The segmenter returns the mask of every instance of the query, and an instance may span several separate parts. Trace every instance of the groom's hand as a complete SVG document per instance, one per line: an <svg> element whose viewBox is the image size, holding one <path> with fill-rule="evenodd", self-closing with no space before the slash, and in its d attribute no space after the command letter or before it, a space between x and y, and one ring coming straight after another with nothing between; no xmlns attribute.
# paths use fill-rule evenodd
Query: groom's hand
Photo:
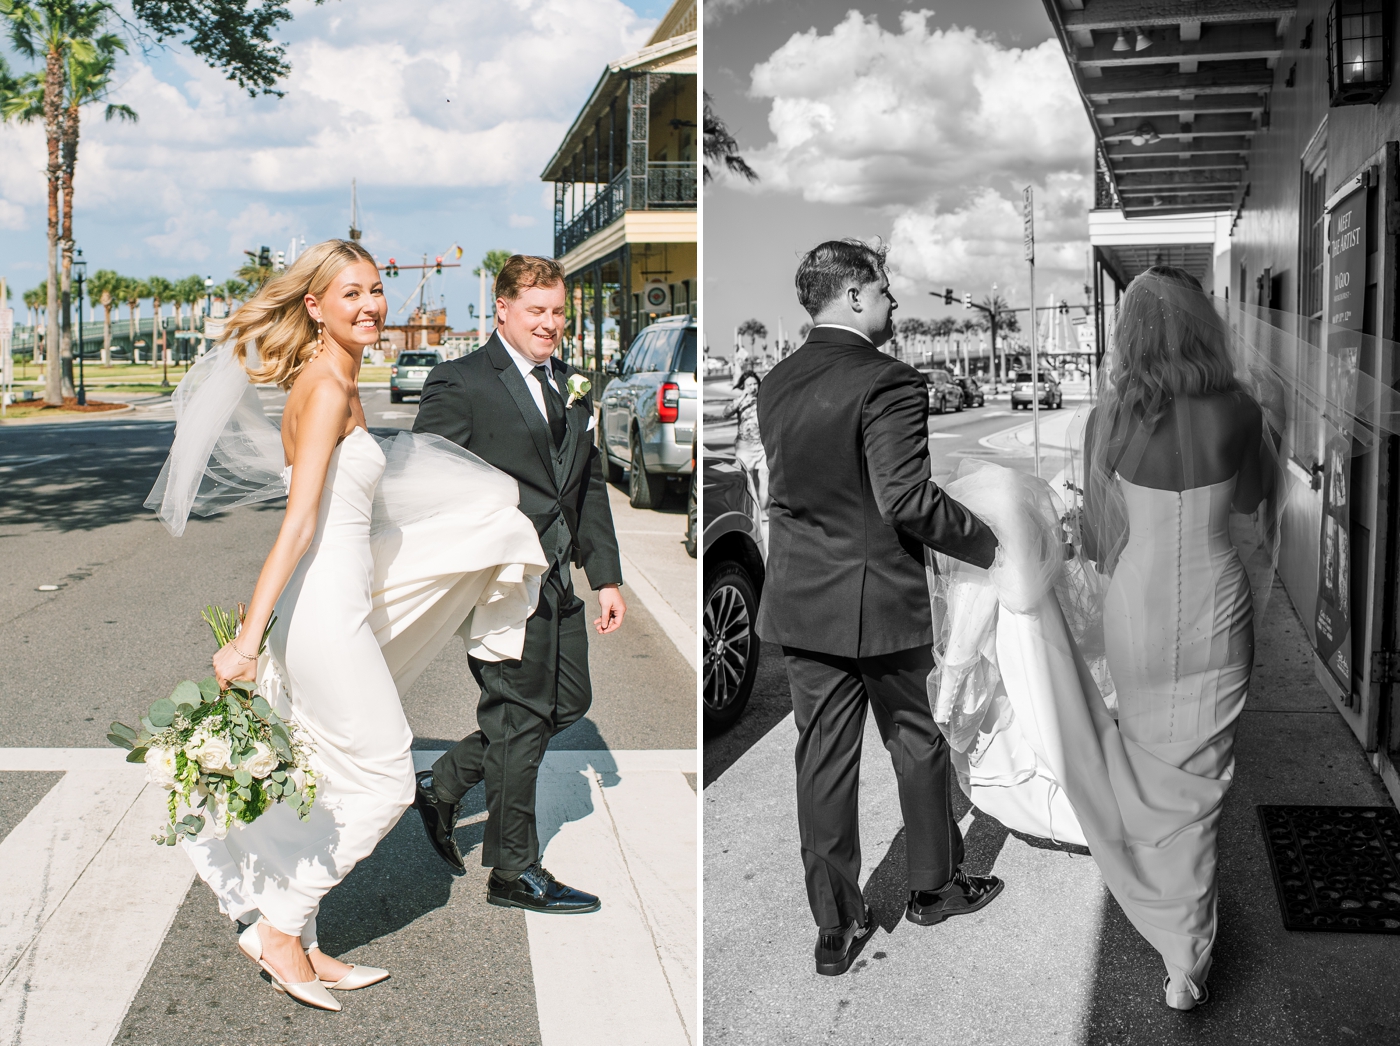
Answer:
<svg viewBox="0 0 1400 1046"><path fill-rule="evenodd" d="M593 623L597 632L601 635L616 631L621 626L626 610L625 603L616 584L610 584L602 587L597 593L600 606L601 614Z"/></svg>

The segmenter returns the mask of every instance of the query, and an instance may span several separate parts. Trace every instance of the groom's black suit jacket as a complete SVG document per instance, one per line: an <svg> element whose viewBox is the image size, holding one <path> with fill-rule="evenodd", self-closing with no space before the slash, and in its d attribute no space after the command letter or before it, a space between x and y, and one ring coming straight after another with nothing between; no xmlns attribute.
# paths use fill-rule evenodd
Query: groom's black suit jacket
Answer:
<svg viewBox="0 0 1400 1046"><path fill-rule="evenodd" d="M585 569L591 588L622 582L619 553L599 452L586 426L593 414L591 397L586 397L565 410L566 436L562 447L555 449L548 426L531 395L525 380L498 335L494 333L481 349L434 367L424 384L414 431L439 434L486 460L519 481L521 511L533 521L551 562L558 561L567 584L569 560ZM566 378L577 371L553 356L549 361L555 386L567 403Z"/></svg>
<svg viewBox="0 0 1400 1046"><path fill-rule="evenodd" d="M990 566L997 541L985 524L931 481L927 426L927 387L923 376L854 333L818 325L801 348L775 366L759 386L758 422L769 469L770 521L769 550L757 631L763 639L790 647L848 657L873 657L932 643L932 616L924 563L923 546L980 566Z"/></svg>

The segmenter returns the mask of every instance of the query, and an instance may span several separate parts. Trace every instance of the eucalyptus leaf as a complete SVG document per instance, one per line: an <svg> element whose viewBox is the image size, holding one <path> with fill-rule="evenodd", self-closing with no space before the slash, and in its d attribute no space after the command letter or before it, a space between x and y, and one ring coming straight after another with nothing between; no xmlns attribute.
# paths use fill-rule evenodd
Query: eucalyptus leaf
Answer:
<svg viewBox="0 0 1400 1046"><path fill-rule="evenodd" d="M282 792L282 787L278 782L269 780L263 782L263 789L269 796L276 797L280 796Z"/></svg>
<svg viewBox="0 0 1400 1046"><path fill-rule="evenodd" d="M148 749L145 747L136 747L127 756L125 761L132 763L144 763Z"/></svg>
<svg viewBox="0 0 1400 1046"><path fill-rule="evenodd" d="M218 701L219 695L219 691L216 679L211 676L200 681L197 685L203 703L212 704Z"/></svg>
<svg viewBox="0 0 1400 1046"><path fill-rule="evenodd" d="M111 732L106 735L109 742L116 746L129 750L134 748L133 739L128 738L114 732Z"/></svg>
<svg viewBox="0 0 1400 1046"><path fill-rule="evenodd" d="M271 779L279 784L285 781L287 776L284 770L274 770L270 775Z"/></svg>
<svg viewBox="0 0 1400 1046"><path fill-rule="evenodd" d="M146 734L153 735L159 733L161 728L155 725L148 716L141 719L141 724Z"/></svg>
<svg viewBox="0 0 1400 1046"><path fill-rule="evenodd" d="M245 804L252 799L251 789L248 787L240 787L237 791L238 796L243 800Z"/></svg>
<svg viewBox="0 0 1400 1046"><path fill-rule="evenodd" d="M170 726L176 712L176 705L169 699L160 699L152 704L148 713L148 717L153 725L159 729L163 729Z"/></svg>
<svg viewBox="0 0 1400 1046"><path fill-rule="evenodd" d="M263 697L259 695L255 695L252 700L251 707L255 715L266 721L272 714L272 708Z"/></svg>
<svg viewBox="0 0 1400 1046"><path fill-rule="evenodd" d="M246 787L250 785L253 779L251 773L244 769L236 769L233 776L236 782L241 786Z"/></svg>
<svg viewBox="0 0 1400 1046"><path fill-rule="evenodd" d="M185 706L192 708L199 706L203 700L199 685L189 680L184 680L176 687L169 699L176 707Z"/></svg>
<svg viewBox="0 0 1400 1046"><path fill-rule="evenodd" d="M109 728L110 732L124 737L134 742L138 736L136 731L122 723L118 722L113 722Z"/></svg>
<svg viewBox="0 0 1400 1046"><path fill-rule="evenodd" d="M290 746L283 736L275 732L271 736L271 744L274 749L282 760L289 763L293 761L293 755Z"/></svg>

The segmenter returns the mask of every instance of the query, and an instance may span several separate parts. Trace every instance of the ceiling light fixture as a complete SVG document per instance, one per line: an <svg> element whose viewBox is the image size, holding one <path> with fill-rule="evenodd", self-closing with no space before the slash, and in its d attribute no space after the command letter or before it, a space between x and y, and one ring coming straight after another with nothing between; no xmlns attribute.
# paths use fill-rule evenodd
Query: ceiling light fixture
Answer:
<svg viewBox="0 0 1400 1046"><path fill-rule="evenodd" d="M1136 39L1134 50L1140 52L1149 48L1152 44L1151 38L1139 28L1135 29Z"/></svg>
<svg viewBox="0 0 1400 1046"><path fill-rule="evenodd" d="M1123 52L1131 49L1126 37L1125 30L1119 29L1117 36L1112 48L1113 52Z"/></svg>
<svg viewBox="0 0 1400 1046"><path fill-rule="evenodd" d="M1129 140L1133 146L1141 146L1162 140L1151 123L1145 122L1136 129Z"/></svg>

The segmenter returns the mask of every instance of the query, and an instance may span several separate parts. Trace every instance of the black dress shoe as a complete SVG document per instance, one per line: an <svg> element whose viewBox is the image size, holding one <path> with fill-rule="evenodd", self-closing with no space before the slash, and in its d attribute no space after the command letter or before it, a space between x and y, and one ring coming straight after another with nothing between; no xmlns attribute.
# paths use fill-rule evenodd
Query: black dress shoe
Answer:
<svg viewBox="0 0 1400 1046"><path fill-rule="evenodd" d="M521 908L530 911L552 914L578 914L598 911L601 906L599 897L561 884L537 861L513 880L502 879L494 869L488 879L488 902L494 905Z"/></svg>
<svg viewBox="0 0 1400 1046"><path fill-rule="evenodd" d="M847 971L873 934L875 926L871 909L865 906L863 926L854 922L841 933L820 933L815 949L816 973L826 976L839 976Z"/></svg>
<svg viewBox="0 0 1400 1046"><path fill-rule="evenodd" d="M907 921L926 926L935 925L955 915L967 914L980 910L1000 893L1004 884L999 878L992 876L969 876L959 868L949 883L939 890L912 891L905 915Z"/></svg>
<svg viewBox="0 0 1400 1046"><path fill-rule="evenodd" d="M464 861L457 847L453 834L457 816L457 803L450 803L439 798L433 789L432 770L417 773L414 806L420 813L430 842L435 852L458 873L465 872Z"/></svg>

